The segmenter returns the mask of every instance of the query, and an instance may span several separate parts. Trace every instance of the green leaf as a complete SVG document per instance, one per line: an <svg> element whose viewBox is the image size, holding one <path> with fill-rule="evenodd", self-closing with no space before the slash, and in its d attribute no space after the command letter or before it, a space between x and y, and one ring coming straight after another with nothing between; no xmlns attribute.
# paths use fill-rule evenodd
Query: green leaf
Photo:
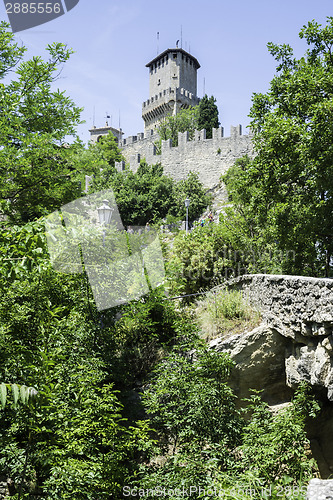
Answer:
<svg viewBox="0 0 333 500"><path fill-rule="evenodd" d="M11 388L13 396L14 406L15 409L17 407L17 403L19 398L19 388L17 384L12 384Z"/></svg>
<svg viewBox="0 0 333 500"><path fill-rule="evenodd" d="M7 395L7 388L5 383L1 383L0 388L0 402L3 410L5 408Z"/></svg>
<svg viewBox="0 0 333 500"><path fill-rule="evenodd" d="M29 397L28 393L28 389L25 385L21 385L20 388L20 397L23 404L26 404L28 401L28 397Z"/></svg>

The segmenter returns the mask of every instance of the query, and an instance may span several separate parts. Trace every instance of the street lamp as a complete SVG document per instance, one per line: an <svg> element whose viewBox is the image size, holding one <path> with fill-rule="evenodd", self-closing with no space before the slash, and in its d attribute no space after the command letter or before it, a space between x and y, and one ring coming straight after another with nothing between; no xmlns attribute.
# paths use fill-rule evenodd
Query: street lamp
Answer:
<svg viewBox="0 0 333 500"><path fill-rule="evenodd" d="M190 203L190 199L188 198L185 199L186 215L186 235L188 232L188 210Z"/></svg>
<svg viewBox="0 0 333 500"><path fill-rule="evenodd" d="M99 207L97 209L100 224L103 226L103 248L105 245L105 228L110 222L111 221L112 213L114 209L108 205L108 200L103 200L103 204Z"/></svg>

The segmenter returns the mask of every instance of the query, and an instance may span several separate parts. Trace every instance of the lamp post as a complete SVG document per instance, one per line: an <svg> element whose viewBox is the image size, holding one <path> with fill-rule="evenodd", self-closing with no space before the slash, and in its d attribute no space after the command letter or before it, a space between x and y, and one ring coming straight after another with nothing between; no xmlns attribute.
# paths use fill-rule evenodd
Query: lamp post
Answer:
<svg viewBox="0 0 333 500"><path fill-rule="evenodd" d="M188 210L190 203L190 199L188 198L185 199L186 215L186 234L188 234Z"/></svg>
<svg viewBox="0 0 333 500"><path fill-rule="evenodd" d="M97 209L100 224L103 226L103 248L105 245L105 227L110 223L112 215L113 209L113 208L108 205L108 200L103 200L103 204L99 207Z"/></svg>

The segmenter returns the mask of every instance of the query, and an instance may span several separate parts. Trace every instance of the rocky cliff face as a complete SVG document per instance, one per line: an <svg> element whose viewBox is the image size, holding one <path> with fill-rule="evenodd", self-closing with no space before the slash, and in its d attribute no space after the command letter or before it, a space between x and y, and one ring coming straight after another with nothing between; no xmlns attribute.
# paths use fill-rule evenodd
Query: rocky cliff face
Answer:
<svg viewBox="0 0 333 500"><path fill-rule="evenodd" d="M210 342L210 347L222 352L228 352L235 363L235 367L232 371L230 383L231 386L240 399L249 397L251 389L263 390L262 397L269 405L274 405L289 399L291 395L291 390L286 385L285 381L286 377L285 372L285 355L286 343L283 338L275 329L264 324L247 333L232 335L226 339L220 338L215 339Z"/></svg>
<svg viewBox="0 0 333 500"><path fill-rule="evenodd" d="M289 400L293 389L302 381L307 381L321 394L324 407L320 417L309 429L309 435L314 453L319 465L322 477L329 477L333 472L333 285L333 280L291 276L265 275L245 275L228 282L224 288L242 290L244 298L261 313L263 319L262 324L251 332L232 336L228 338L218 338L210 342L210 347L220 351L229 352L236 365L230 383L240 398L248 397L251 389L263 390L263 399L271 405L279 405Z"/></svg>
<svg viewBox="0 0 333 500"><path fill-rule="evenodd" d="M245 275L229 282L226 286L230 289L242 290L244 297L250 304L261 312L263 319L263 323L269 331L279 334L277 343L284 352L285 385L293 388L298 385L300 381L306 381L317 387L325 389L329 400L333 402L333 280L293 276L267 275ZM262 335L263 343L266 334ZM275 371L272 364L271 370ZM266 356L263 351L261 355Z"/></svg>

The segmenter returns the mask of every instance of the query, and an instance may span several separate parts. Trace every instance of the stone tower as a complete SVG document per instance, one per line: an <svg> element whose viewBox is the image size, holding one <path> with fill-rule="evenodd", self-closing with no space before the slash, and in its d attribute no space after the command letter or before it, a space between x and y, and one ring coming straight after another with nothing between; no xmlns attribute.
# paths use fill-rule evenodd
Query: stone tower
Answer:
<svg viewBox="0 0 333 500"><path fill-rule="evenodd" d="M175 115L181 109L196 105L200 102L197 96L197 70L201 67L196 58L181 48L167 49L145 65L149 68L149 99L143 103L142 110L142 117L145 123L145 132L153 134L160 120L169 115Z"/></svg>

